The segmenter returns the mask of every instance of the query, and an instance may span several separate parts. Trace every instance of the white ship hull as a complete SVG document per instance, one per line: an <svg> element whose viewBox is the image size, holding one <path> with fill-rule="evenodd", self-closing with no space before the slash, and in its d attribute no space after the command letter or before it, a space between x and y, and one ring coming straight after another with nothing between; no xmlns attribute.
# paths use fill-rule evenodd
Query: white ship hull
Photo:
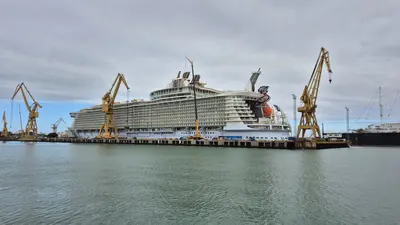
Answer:
<svg viewBox="0 0 400 225"><path fill-rule="evenodd" d="M266 103L270 99L267 86L262 86L258 92L250 91L220 91L205 87L200 83L196 88L197 104L200 136L206 139L224 138L229 139L281 140L287 140L291 132L291 128L283 111L276 105L270 106ZM167 88L154 91L150 94L150 100L146 101L140 100L135 100L126 103L114 104L114 117L119 137L124 138L155 139L177 139L190 137L195 135L194 104L193 86L188 84L187 75L186 77L174 79ZM99 129L105 118L100 105L70 113L74 120L72 126L69 130L70 136L82 138L94 138L98 135Z"/></svg>
<svg viewBox="0 0 400 225"><path fill-rule="evenodd" d="M200 135L205 139L211 140L216 138L235 139L247 140L252 138L256 140L287 140L290 135L290 132L286 131L255 130L249 130L251 129L243 131L226 131L210 130L206 132L200 132ZM119 131L119 138L138 139L177 139L186 138L189 136L195 136L195 131L189 132L133 132L127 132ZM76 132L79 138L87 138L91 139L96 137L98 133L94 131L90 132L82 132L80 131Z"/></svg>

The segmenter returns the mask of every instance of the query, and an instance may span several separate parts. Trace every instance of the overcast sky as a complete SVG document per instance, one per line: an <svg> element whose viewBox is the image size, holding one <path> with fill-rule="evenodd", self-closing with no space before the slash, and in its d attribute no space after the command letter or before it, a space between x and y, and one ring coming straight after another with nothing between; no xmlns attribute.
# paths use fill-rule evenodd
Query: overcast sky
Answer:
<svg viewBox="0 0 400 225"><path fill-rule="evenodd" d="M25 1L1 0L0 5L0 99L10 99L17 84L23 80L39 102L82 102L99 103L103 94L109 89L113 80L118 72L124 73L131 88L130 97L147 98L150 91L164 87L181 70L189 69L185 55L194 60L196 73L200 74L209 87L226 90L243 89L252 72L261 67L263 72L256 86L269 85L272 102L279 105L292 117L292 93L300 96L303 88L308 81L321 47L325 47L330 53L334 80L329 84L327 74L324 69L318 105L318 118L329 121L345 119L345 105L350 107L352 118L357 118L375 95L380 84L383 89L386 116L400 88L399 84L400 58L400 0L373 1L369 0L302 1L220 0L185 1L121 0L114 1L96 0L63 1L45 0ZM393 110L391 119L400 119L400 102ZM126 100L126 92L120 92L119 100ZM378 112L373 110L371 117L379 118Z"/></svg>

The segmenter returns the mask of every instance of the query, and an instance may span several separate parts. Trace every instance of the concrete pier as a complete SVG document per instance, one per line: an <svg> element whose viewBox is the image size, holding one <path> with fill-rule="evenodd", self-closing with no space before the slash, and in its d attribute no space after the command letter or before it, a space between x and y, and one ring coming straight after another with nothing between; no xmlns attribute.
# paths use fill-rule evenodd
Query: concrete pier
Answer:
<svg viewBox="0 0 400 225"><path fill-rule="evenodd" d="M151 139L88 139L66 138L38 138L35 142L54 142L65 143L90 144L94 143L103 144L124 144L147 145L161 145L184 146L191 146L214 147L231 147L252 148L275 149L318 149L341 148L345 148L350 147L348 142L339 141L337 142L326 142L304 141L292 141L288 140L278 141L256 141L234 140L173 140ZM23 139L18 141L24 141ZM31 142L33 140L28 140Z"/></svg>

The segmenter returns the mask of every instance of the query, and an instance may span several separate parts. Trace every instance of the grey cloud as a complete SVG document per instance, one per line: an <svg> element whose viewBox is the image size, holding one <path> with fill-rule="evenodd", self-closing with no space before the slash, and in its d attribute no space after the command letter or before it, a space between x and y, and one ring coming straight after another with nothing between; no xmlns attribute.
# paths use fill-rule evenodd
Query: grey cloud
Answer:
<svg viewBox="0 0 400 225"><path fill-rule="evenodd" d="M0 27L4 32L0 32L0 72L1 81L0 98L9 99L17 83L24 81L40 101L92 101L98 103L118 72L124 73L131 87L130 97L147 97L150 91L163 87L181 70L190 70L185 55L195 61L195 69L210 87L227 90L244 88L251 72L261 67L263 72L257 83L270 85L270 93L274 102L279 104L291 117L292 103L291 94L295 93L299 97L310 76L321 46L325 47L330 51L333 71L333 82L329 86L326 70L321 81L318 110L320 120L343 119L345 104L350 107L355 118L359 116L375 93L379 85L384 87L386 105L389 109L398 89L400 33L396 28L400 20L400 2L389 0L383 2L354 0L350 1L341 0L326 2L312 0L302 1L268 1L250 0L245 2L237 0L206 1L71 1L67 2L39 0L20 4L13 1L1 1L0 6ZM126 97L126 91L122 90L118 98L123 101Z"/></svg>

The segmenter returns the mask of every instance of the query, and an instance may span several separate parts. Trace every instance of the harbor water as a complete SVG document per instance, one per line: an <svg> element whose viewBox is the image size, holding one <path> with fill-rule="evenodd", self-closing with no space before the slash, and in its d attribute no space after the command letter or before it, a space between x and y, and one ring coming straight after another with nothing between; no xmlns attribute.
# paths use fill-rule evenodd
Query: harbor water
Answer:
<svg viewBox="0 0 400 225"><path fill-rule="evenodd" d="M186 224L318 224L400 224L400 162L400 148L353 147L346 149L313 150L301 151L234 148L135 145L81 144L57 143L32 143L9 142L0 144L0 224Z"/></svg>

